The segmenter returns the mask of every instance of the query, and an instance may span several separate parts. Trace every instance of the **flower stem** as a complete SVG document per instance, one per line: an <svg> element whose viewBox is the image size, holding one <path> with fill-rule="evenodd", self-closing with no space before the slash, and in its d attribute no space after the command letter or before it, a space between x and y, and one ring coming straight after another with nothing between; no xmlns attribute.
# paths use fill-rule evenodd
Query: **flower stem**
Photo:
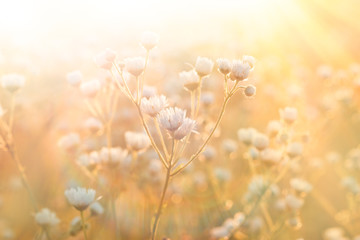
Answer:
<svg viewBox="0 0 360 240"><path fill-rule="evenodd" d="M82 227L84 235L84 239L87 240L88 240L86 232L86 228L84 216L83 211L80 211L82 226Z"/></svg>

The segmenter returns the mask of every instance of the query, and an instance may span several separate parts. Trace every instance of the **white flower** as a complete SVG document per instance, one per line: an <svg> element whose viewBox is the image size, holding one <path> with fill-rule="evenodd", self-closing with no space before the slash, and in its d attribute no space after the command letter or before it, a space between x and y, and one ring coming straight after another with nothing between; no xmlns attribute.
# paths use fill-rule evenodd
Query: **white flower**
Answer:
<svg viewBox="0 0 360 240"><path fill-rule="evenodd" d="M76 87L80 85L83 80L83 73L82 75L81 71L77 70L78 71L74 71L67 73L66 78L67 82L71 85Z"/></svg>
<svg viewBox="0 0 360 240"><path fill-rule="evenodd" d="M143 87L143 91L142 96L146 98L149 98L155 96L157 94L157 90L156 87L144 85Z"/></svg>
<svg viewBox="0 0 360 240"><path fill-rule="evenodd" d="M213 61L207 58L203 57L198 57L196 61L195 68L196 71L199 76L202 77L208 75L212 72L213 66L214 65Z"/></svg>
<svg viewBox="0 0 360 240"><path fill-rule="evenodd" d="M253 141L253 144L257 149L261 151L262 150L263 150L269 146L269 138L265 135L261 133L257 133L257 135L256 133Z"/></svg>
<svg viewBox="0 0 360 240"><path fill-rule="evenodd" d="M299 192L309 193L312 189L312 185L306 181L302 179L296 178L292 178L290 181L290 186L295 190Z"/></svg>
<svg viewBox="0 0 360 240"><path fill-rule="evenodd" d="M204 105L207 106L208 106L214 103L215 98L213 93L211 92L204 92L201 96L201 100Z"/></svg>
<svg viewBox="0 0 360 240"><path fill-rule="evenodd" d="M174 138L178 140L182 140L182 139L193 131L196 126L196 121L189 118L185 118L183 122L180 127L176 130L175 130L174 134Z"/></svg>
<svg viewBox="0 0 360 240"><path fill-rule="evenodd" d="M253 70L255 65L256 60L255 59L253 56L244 55L242 59L243 62L246 63L250 66L250 70Z"/></svg>
<svg viewBox="0 0 360 240"><path fill-rule="evenodd" d="M285 199L286 203L289 208L293 210L297 210L301 208L303 206L304 202L304 200L295 196L295 195L290 194L285 197Z"/></svg>
<svg viewBox="0 0 360 240"><path fill-rule="evenodd" d="M128 147L131 151L140 151L145 149L150 146L150 141L147 135L143 133L140 133L127 131L126 133L125 131L125 140Z"/></svg>
<svg viewBox="0 0 360 240"><path fill-rule="evenodd" d="M232 64L232 68L230 76L231 79L234 80L239 81L243 81L248 78L249 73L251 68L249 64L240 60L234 60Z"/></svg>
<svg viewBox="0 0 360 240"><path fill-rule="evenodd" d="M222 147L224 151L228 154L235 152L237 149L237 142L231 139L225 139L222 143Z"/></svg>
<svg viewBox="0 0 360 240"><path fill-rule="evenodd" d="M303 151L303 145L299 142L293 142L288 145L286 150L287 152L290 157L295 157L301 155Z"/></svg>
<svg viewBox="0 0 360 240"><path fill-rule="evenodd" d="M104 213L104 209L102 205L98 202L93 202L90 206L91 215L94 216L102 215Z"/></svg>
<svg viewBox="0 0 360 240"><path fill-rule="evenodd" d="M215 157L216 153L216 151L214 147L208 145L202 153L202 154L206 160L211 160Z"/></svg>
<svg viewBox="0 0 360 240"><path fill-rule="evenodd" d="M323 235L324 236L324 240L346 240L346 238L344 236L344 232L341 228L335 227L331 228L326 229Z"/></svg>
<svg viewBox="0 0 360 240"><path fill-rule="evenodd" d="M192 71L184 71L179 74L180 78L180 79L183 83L186 90L187 89L188 91L192 91L198 88L199 86L199 77L196 73L195 70L190 70Z"/></svg>
<svg viewBox="0 0 360 240"><path fill-rule="evenodd" d="M181 125L184 121L186 117L186 111L176 107L174 108L168 108L164 109L158 114L157 119L161 127L162 127L171 132L173 132L177 130Z"/></svg>
<svg viewBox="0 0 360 240"><path fill-rule="evenodd" d="M256 93L256 87L253 85L248 85L244 90L244 92L245 96L250 97L254 96Z"/></svg>
<svg viewBox="0 0 360 240"><path fill-rule="evenodd" d="M70 230L69 232L71 236L76 236L82 229L81 218L78 216L77 216L73 218L70 223Z"/></svg>
<svg viewBox="0 0 360 240"><path fill-rule="evenodd" d="M125 150L119 147L113 148L103 147L100 152L100 158L103 163L112 165L116 165L123 162L128 155L128 154L127 150Z"/></svg>
<svg viewBox="0 0 360 240"><path fill-rule="evenodd" d="M283 108L285 109L280 109L280 115L281 117L286 123L291 124L296 121L298 116L298 112L296 108L288 107Z"/></svg>
<svg viewBox="0 0 360 240"><path fill-rule="evenodd" d="M1 80L2 87L12 93L15 92L21 88L24 87L25 83L25 77L21 75L13 73L14 74L8 74L3 76Z"/></svg>
<svg viewBox="0 0 360 240"><path fill-rule="evenodd" d="M210 233L213 238L217 239L221 239L227 237L230 233L226 227L224 226L219 226L221 227L216 227L212 229L211 229Z"/></svg>
<svg viewBox="0 0 360 240"><path fill-rule="evenodd" d="M230 180L232 176L230 171L227 169L218 167L214 169L214 175L218 181L225 182Z"/></svg>
<svg viewBox="0 0 360 240"><path fill-rule="evenodd" d="M280 161L282 156L282 152L279 151L271 148L266 148L265 150L261 151L260 155L260 159L263 161L267 163L271 163L275 164L279 162Z"/></svg>
<svg viewBox="0 0 360 240"><path fill-rule="evenodd" d="M80 143L80 136L76 133L70 133L62 137L58 140L58 146L63 149L67 151L70 151L76 148Z"/></svg>
<svg viewBox="0 0 360 240"><path fill-rule="evenodd" d="M150 50L155 47L158 43L159 41L159 37L156 33L147 31L143 33L141 39L141 44L146 50Z"/></svg>
<svg viewBox="0 0 360 240"><path fill-rule="evenodd" d="M105 50L99 53L94 59L95 63L100 67L106 69L111 69L113 61L114 61L116 57L116 53L113 50L109 49L105 49Z"/></svg>
<svg viewBox="0 0 360 240"><path fill-rule="evenodd" d="M48 227L57 225L60 221L57 217L55 213L46 208L44 208L35 214L35 219L36 223L43 227Z"/></svg>
<svg viewBox="0 0 360 240"><path fill-rule="evenodd" d="M134 58L129 58L125 59L125 67L128 72L134 76L137 77L144 71L145 67L145 59L141 57L132 57Z"/></svg>
<svg viewBox="0 0 360 240"><path fill-rule="evenodd" d="M96 96L99 91L101 87L101 84L99 80L94 79L94 80L89 81L87 82L83 82L80 86L80 90L82 94L86 97L92 98Z"/></svg>
<svg viewBox="0 0 360 240"><path fill-rule="evenodd" d="M261 196L264 192L266 189L268 185L268 182L260 175L255 175L251 180L248 186L248 192L250 195L251 196Z"/></svg>
<svg viewBox="0 0 360 240"><path fill-rule="evenodd" d="M248 145L252 144L255 136L257 132L257 130L253 128L241 128L243 129L239 129L237 133L238 137L239 140L245 144Z"/></svg>
<svg viewBox="0 0 360 240"><path fill-rule="evenodd" d="M65 191L65 195L70 204L80 211L83 211L88 208L90 204L94 202L96 191L92 189L88 189L77 187L79 188L72 188Z"/></svg>
<svg viewBox="0 0 360 240"><path fill-rule="evenodd" d="M154 117L162 110L169 105L166 97L163 95L159 96L155 95L157 96L150 97L149 99L145 98L142 99L141 104L141 109L143 113L150 115L148 116Z"/></svg>
<svg viewBox="0 0 360 240"><path fill-rule="evenodd" d="M279 133L282 128L282 125L280 121L274 120L272 121L270 121L267 126L267 132L270 137L274 137Z"/></svg>
<svg viewBox="0 0 360 240"><path fill-rule="evenodd" d="M220 59L217 59L218 69L222 74L226 75L231 72L232 65L230 61L230 60L222 58L218 58Z"/></svg>
<svg viewBox="0 0 360 240"><path fill-rule="evenodd" d="M94 151L89 154L83 154L78 157L77 162L78 164L87 168L90 170L93 170L96 166L96 165L100 163L101 160L100 157L99 153L95 151Z"/></svg>
<svg viewBox="0 0 360 240"><path fill-rule="evenodd" d="M99 119L92 117L91 117L87 119L86 120L84 124L85 128L87 129L92 133L96 133L101 129L103 128L103 124L102 123Z"/></svg>

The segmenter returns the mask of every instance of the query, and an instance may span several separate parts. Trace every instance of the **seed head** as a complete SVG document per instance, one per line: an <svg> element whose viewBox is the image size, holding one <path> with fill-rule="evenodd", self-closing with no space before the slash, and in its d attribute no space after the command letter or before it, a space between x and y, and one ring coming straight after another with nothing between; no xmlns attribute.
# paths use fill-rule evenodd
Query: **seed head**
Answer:
<svg viewBox="0 0 360 240"><path fill-rule="evenodd" d="M94 202L96 191L92 189L88 189L77 187L79 188L72 188L65 191L65 195L69 203L73 206L79 211L83 211L88 208L91 203Z"/></svg>

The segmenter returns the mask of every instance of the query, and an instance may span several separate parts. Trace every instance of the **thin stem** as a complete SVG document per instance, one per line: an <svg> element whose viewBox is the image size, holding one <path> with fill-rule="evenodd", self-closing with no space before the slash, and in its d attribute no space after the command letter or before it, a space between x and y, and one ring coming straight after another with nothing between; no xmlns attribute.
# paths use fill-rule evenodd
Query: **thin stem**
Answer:
<svg viewBox="0 0 360 240"><path fill-rule="evenodd" d="M199 111L201 100L201 89L202 81L202 77L200 77L199 81L199 85L197 89L197 99L196 103L195 114L193 118L195 119L197 116Z"/></svg>
<svg viewBox="0 0 360 240"><path fill-rule="evenodd" d="M140 79L137 75L136 79L137 85L137 93L136 100L137 104L140 104L141 95L140 90L141 86L140 85Z"/></svg>
<svg viewBox="0 0 360 240"><path fill-rule="evenodd" d="M158 224L163 206L164 200L168 186L171 177L170 173L171 175L172 160L174 155L174 151L175 141L173 138L172 143L172 148L171 155L169 161L169 166L167 169L165 182L162 193L160 203L159 203L155 218L154 223L152 229L152 235L151 239L154 240L156 236L156 233Z"/></svg>
<svg viewBox="0 0 360 240"><path fill-rule="evenodd" d="M113 215L113 218L115 226L115 238L116 240L120 239L120 233L119 226L117 221L116 206L116 198L113 196L112 195L110 202L111 200L111 207Z"/></svg>
<svg viewBox="0 0 360 240"><path fill-rule="evenodd" d="M195 103L195 91L192 91L190 92L191 96L191 116L194 120L195 116L195 106L196 108Z"/></svg>
<svg viewBox="0 0 360 240"><path fill-rule="evenodd" d="M156 119L154 118L153 117L155 128L156 126L157 131L159 135L162 146L164 152L166 157L169 157L169 152L168 154L167 148L165 143L164 138L158 123Z"/></svg>
<svg viewBox="0 0 360 240"><path fill-rule="evenodd" d="M12 94L11 95L10 106L9 121L9 129L14 129L12 128L13 126L14 118L15 102L15 97L14 93Z"/></svg>
<svg viewBox="0 0 360 240"><path fill-rule="evenodd" d="M84 235L84 239L87 240L88 238L87 239L86 228L85 221L83 211L80 211L81 219L82 227Z"/></svg>
<svg viewBox="0 0 360 240"><path fill-rule="evenodd" d="M47 240L51 240L51 239L48 228L44 228L43 230L46 236ZM41 238L40 237L40 239L41 239Z"/></svg>

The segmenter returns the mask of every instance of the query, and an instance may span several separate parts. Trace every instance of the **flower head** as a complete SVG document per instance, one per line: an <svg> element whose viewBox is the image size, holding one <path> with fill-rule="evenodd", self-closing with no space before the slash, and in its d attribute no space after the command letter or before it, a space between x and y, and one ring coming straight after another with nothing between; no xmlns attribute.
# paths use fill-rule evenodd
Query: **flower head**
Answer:
<svg viewBox="0 0 360 240"><path fill-rule="evenodd" d="M295 122L298 116L298 112L296 108L288 107L283 108L285 109L280 109L280 115L281 117L286 123L291 124Z"/></svg>
<svg viewBox="0 0 360 240"><path fill-rule="evenodd" d="M185 118L183 122L177 130L175 130L174 134L174 138L178 140L182 140L182 139L193 131L196 125L196 121L189 118Z"/></svg>
<svg viewBox="0 0 360 240"><path fill-rule="evenodd" d="M259 150L263 150L268 147L269 143L269 138L265 135L261 133L257 133L254 138L253 143L254 146Z"/></svg>
<svg viewBox="0 0 360 240"><path fill-rule="evenodd" d="M58 140L58 146L63 149L67 151L70 151L76 148L80 143L80 136L76 133L70 133L62 137Z"/></svg>
<svg viewBox="0 0 360 240"><path fill-rule="evenodd" d="M76 87L80 85L83 80L83 73L82 75L81 71L80 72L79 70L70 72L66 75L66 79L68 83L72 86Z"/></svg>
<svg viewBox="0 0 360 240"><path fill-rule="evenodd" d="M255 136L257 132L257 130L253 128L241 128L243 129L239 129L237 133L238 137L238 139L242 142L247 145L251 145L253 142Z"/></svg>
<svg viewBox="0 0 360 240"><path fill-rule="evenodd" d="M234 60L232 66L231 72L230 74L230 78L235 81L243 81L247 79L250 72L251 67L250 66L247 62L243 62L242 60Z"/></svg>
<svg viewBox="0 0 360 240"><path fill-rule="evenodd" d="M1 80L2 87L8 91L12 93L16 92L18 90L23 87L24 87L25 83L25 77L21 75L13 73L14 74L8 74L3 76Z"/></svg>
<svg viewBox="0 0 360 240"><path fill-rule="evenodd" d="M198 75L201 77L208 75L212 72L213 66L214 65L213 61L208 58L202 57L198 57L195 65L195 69Z"/></svg>
<svg viewBox="0 0 360 240"><path fill-rule="evenodd" d="M158 114L157 119L161 127L162 127L171 132L173 132L177 130L181 125L184 121L186 117L186 111L176 107L174 108L168 108L164 109Z"/></svg>
<svg viewBox="0 0 360 240"><path fill-rule="evenodd" d="M146 50L150 50L155 47L158 43L159 41L159 37L156 33L147 31L143 33L141 39L141 44Z"/></svg>
<svg viewBox="0 0 360 240"><path fill-rule="evenodd" d="M102 205L99 202L95 201L97 202L93 202L90 206L91 215L94 216L102 215L104 213L104 209Z"/></svg>
<svg viewBox="0 0 360 240"><path fill-rule="evenodd" d="M86 97L91 98L95 97L99 91L101 87L101 84L99 80L94 79L94 80L89 81L87 82L83 82L80 86L80 90L82 94Z"/></svg>
<svg viewBox="0 0 360 240"><path fill-rule="evenodd" d="M222 58L218 58L220 59L217 59L218 69L222 74L226 75L231 72L232 66L231 62L230 61L230 60Z"/></svg>
<svg viewBox="0 0 360 240"><path fill-rule="evenodd" d="M148 116L154 117L162 110L169 105L166 97L163 95L159 96L157 95L155 96L148 98L150 99L144 98L142 99L141 104L141 109L144 113L150 115Z"/></svg>
<svg viewBox="0 0 360 240"><path fill-rule="evenodd" d="M99 119L92 117L91 117L87 119L86 120L84 124L85 128L87 129L92 133L96 133L101 129L103 128L103 124L102 123Z"/></svg>
<svg viewBox="0 0 360 240"><path fill-rule="evenodd" d="M250 70L253 70L254 69L256 60L255 59L253 56L244 55L242 59L243 62L248 64L250 66Z"/></svg>
<svg viewBox="0 0 360 240"><path fill-rule="evenodd" d="M143 133L140 133L127 131L126 133L125 131L125 140L128 147L131 151L140 151L145 149L150 146L150 141L148 137L148 136Z"/></svg>
<svg viewBox="0 0 360 240"><path fill-rule="evenodd" d="M145 59L141 57L132 57L134 58L129 58L125 59L125 67L128 72L134 76L137 77L144 71L145 67Z"/></svg>
<svg viewBox="0 0 360 240"><path fill-rule="evenodd" d="M125 160L125 159L128 155L128 154L127 150L125 150L119 147L113 148L111 148L103 147L100 152L100 158L103 163L113 165L117 165Z"/></svg>
<svg viewBox="0 0 360 240"><path fill-rule="evenodd" d="M77 188L72 188L65 191L65 195L70 204L80 211L83 211L88 208L90 204L94 202L96 191L92 189L81 188L79 187Z"/></svg>
<svg viewBox="0 0 360 240"><path fill-rule="evenodd" d="M46 208L44 208L35 214L35 219L36 223L43 227L49 227L57 225L60 221L57 217L55 213Z"/></svg>
<svg viewBox="0 0 360 240"><path fill-rule="evenodd" d="M245 96L250 97L254 96L256 93L256 87L253 85L248 85L244 90L244 92Z"/></svg>
<svg viewBox="0 0 360 240"><path fill-rule="evenodd" d="M113 61L114 61L116 57L116 53L112 50L108 48L98 54L94 59L95 63L100 67L106 69L111 69Z"/></svg>
<svg viewBox="0 0 360 240"><path fill-rule="evenodd" d="M195 70L190 70L192 71L184 71L179 74L181 80L184 84L185 89L186 89L191 92L192 91L193 91L199 87L199 77L196 73Z"/></svg>

